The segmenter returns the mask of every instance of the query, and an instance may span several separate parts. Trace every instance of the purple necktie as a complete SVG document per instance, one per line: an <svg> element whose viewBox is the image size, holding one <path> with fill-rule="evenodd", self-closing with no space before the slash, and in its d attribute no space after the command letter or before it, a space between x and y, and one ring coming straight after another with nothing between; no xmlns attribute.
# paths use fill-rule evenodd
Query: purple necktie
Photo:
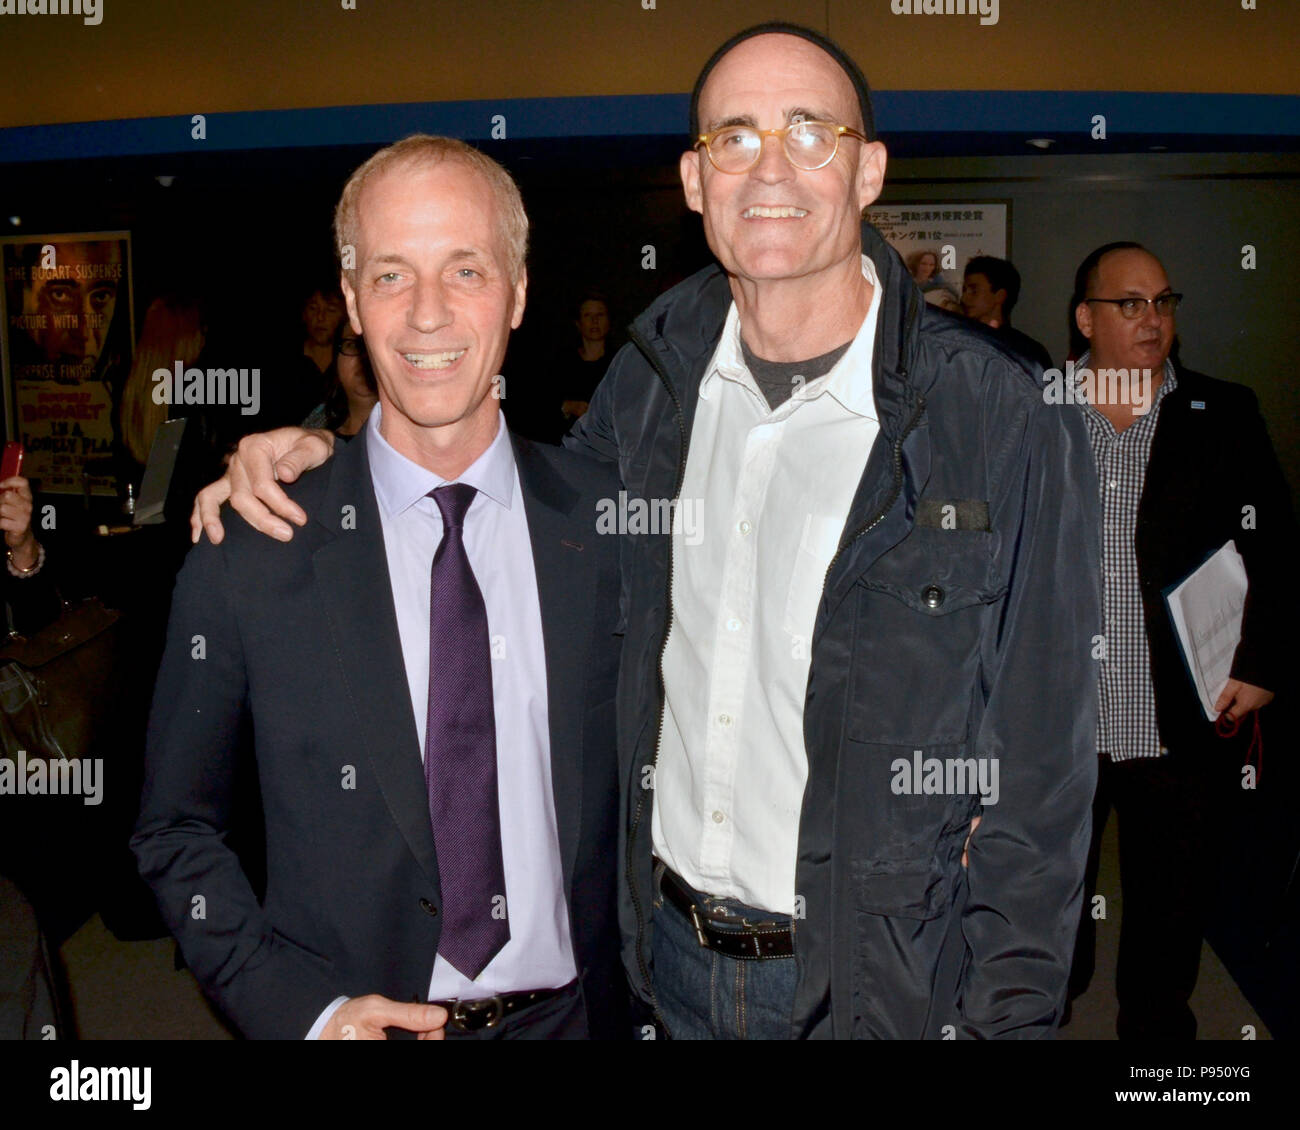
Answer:
<svg viewBox="0 0 1300 1130"><path fill-rule="evenodd" d="M499 808L490 640L485 604L468 559L463 540L463 520L477 492L473 486L456 482L429 492L441 511L444 532L431 567L429 690L425 747L425 775L445 914L437 952L464 975L473 981L509 939Z"/></svg>

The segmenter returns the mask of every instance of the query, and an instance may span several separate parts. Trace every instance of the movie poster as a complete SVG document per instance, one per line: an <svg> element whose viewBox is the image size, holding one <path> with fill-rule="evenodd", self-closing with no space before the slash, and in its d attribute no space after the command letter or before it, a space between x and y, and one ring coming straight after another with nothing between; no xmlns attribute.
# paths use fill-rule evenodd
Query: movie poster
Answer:
<svg viewBox="0 0 1300 1130"><path fill-rule="evenodd" d="M89 461L110 456L114 438L114 406L131 367L133 322L129 232L8 237L0 240L3 287L0 292L4 331L4 371L9 437L25 444L24 473L41 492L80 493L84 490L83 473ZM116 481L110 471L96 469L88 477L90 492L99 495L117 495Z"/></svg>
<svg viewBox="0 0 1300 1130"><path fill-rule="evenodd" d="M868 207L865 217L899 253L924 292L937 291L960 299L966 263L977 254L1009 259L1009 202L987 202L931 201L922 203L896 203Z"/></svg>

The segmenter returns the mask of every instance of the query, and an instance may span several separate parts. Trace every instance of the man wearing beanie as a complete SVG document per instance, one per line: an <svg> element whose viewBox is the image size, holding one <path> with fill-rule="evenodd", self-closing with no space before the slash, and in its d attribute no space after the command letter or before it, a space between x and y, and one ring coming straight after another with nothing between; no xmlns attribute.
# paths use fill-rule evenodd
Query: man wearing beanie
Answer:
<svg viewBox="0 0 1300 1130"><path fill-rule="evenodd" d="M860 216L881 192L887 153L876 137L866 79L839 47L807 28L768 23L733 36L705 65L692 96L692 146L680 159L685 193L719 262L661 296L640 318L567 444L618 464L628 494L694 508L702 529L628 538L624 585L630 596L619 705L621 753L626 763L625 958L635 991L675 1038L956 1038L1049 1036L1064 1003L1095 786L1095 672L1089 650L1100 623L1096 495L1087 436L1077 416L1049 406L1020 356L925 304L898 256Z"/></svg>

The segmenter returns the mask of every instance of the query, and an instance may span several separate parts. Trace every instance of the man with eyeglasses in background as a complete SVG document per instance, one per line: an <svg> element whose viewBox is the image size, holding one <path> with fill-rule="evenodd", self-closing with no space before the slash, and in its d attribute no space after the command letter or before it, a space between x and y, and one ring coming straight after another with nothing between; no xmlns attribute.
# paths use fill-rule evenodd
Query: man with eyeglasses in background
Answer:
<svg viewBox="0 0 1300 1130"><path fill-rule="evenodd" d="M1185 369L1171 359L1179 301L1159 260L1138 243L1124 241L1101 246L1084 259L1075 278L1075 322L1090 346L1074 366L1093 375L1081 382L1084 415L1099 476L1103 514L1102 563L1105 604L1105 653L1099 657L1099 780L1086 891L1070 989L1072 999L1085 991L1093 969L1096 924L1091 915L1101 836L1112 803L1118 815L1123 908L1117 977L1120 1039L1195 1039L1196 1021L1188 1003L1196 982L1203 935L1221 849L1216 816L1228 789L1241 787L1241 747L1219 739L1191 681L1163 595L1231 540L1245 563L1249 589L1231 675L1214 706L1231 730L1294 681L1294 600L1287 576L1295 568L1296 530L1288 489L1251 390Z"/></svg>
<svg viewBox="0 0 1300 1130"><path fill-rule="evenodd" d="M656 1033L689 1038L1025 1038L1051 1035L1064 1005L1096 782L1096 700L1090 641L1100 629L1097 497L1083 419L1044 402L1039 368L975 328L927 306L899 256L860 216L881 193L886 161L862 71L836 44L810 28L771 22L736 34L707 61L691 97L691 146L679 161L686 197L719 261L662 295L639 319L565 445L617 465L627 495L700 517L660 532L625 534L621 602L625 635L617 703L624 792L620 908L625 966ZM286 539L303 519L274 483L322 459L322 440L284 432L245 443L227 478L204 492L195 525L218 530L217 506L235 487L237 509L257 527Z"/></svg>

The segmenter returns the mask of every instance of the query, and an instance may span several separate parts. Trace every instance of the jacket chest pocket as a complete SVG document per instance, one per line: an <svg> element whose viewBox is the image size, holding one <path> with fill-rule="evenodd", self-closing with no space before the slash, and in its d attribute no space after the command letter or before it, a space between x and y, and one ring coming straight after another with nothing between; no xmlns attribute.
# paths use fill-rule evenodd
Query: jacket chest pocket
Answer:
<svg viewBox="0 0 1300 1130"><path fill-rule="evenodd" d="M996 534L986 531L919 528L875 562L854 588L857 610L853 644L848 735L862 741L915 746L961 743L966 740L971 701L977 689L980 644L995 604L1007 589L995 573Z"/></svg>

